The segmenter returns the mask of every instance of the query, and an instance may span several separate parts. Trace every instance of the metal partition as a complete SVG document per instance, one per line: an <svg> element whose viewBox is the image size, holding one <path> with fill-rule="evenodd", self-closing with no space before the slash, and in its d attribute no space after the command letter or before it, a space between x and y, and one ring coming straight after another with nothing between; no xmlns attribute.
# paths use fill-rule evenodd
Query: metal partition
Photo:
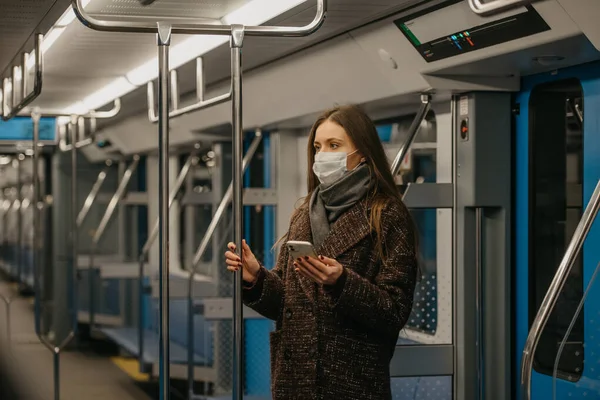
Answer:
<svg viewBox="0 0 600 400"><path fill-rule="evenodd" d="M145 322L143 309L144 305L144 296L147 292L144 283L145 274L144 269L145 263L149 252L159 233L159 219L157 218L154 224L151 232L147 240L142 249L139 259L138 286L138 335L139 351L138 356L140 371L144 372L144 327ZM196 166L199 161L197 155L200 149L200 145L196 144L193 151L187 159L178 176L170 193L168 208L170 209L178 194L190 171Z"/></svg>
<svg viewBox="0 0 600 400"><path fill-rule="evenodd" d="M140 160L139 156L135 155L132 162L130 163L109 203L99 224L93 235L92 240L89 257L90 260L88 280L89 284L89 296L90 300L89 305L89 323L90 329L94 327L95 308L94 304L95 300L94 295L95 291L94 282L94 259L96 250L99 243L117 206L124 196L128 185L134 172L136 170Z"/></svg>
<svg viewBox="0 0 600 400"><path fill-rule="evenodd" d="M524 400L529 400L531 397L531 378L533 369L534 355L541 335L556 304L558 298L563 288L579 254L585 240L600 209L600 180L596 186L588 204L574 233L569 245L545 296L530 329L524 348L521 369L521 395Z"/></svg>
<svg viewBox="0 0 600 400"><path fill-rule="evenodd" d="M187 299L188 311L187 315L188 319L188 345L187 349L188 375L188 393L189 399L195 399L194 386L194 358L195 344L194 339L195 331L193 318L195 314L193 286L199 264L211 241L215 231L232 199L234 187L234 180L232 180L227 189L216 210L197 250L192 261L192 266L188 280L188 295ZM242 176L250 163L262 139L262 135L260 130L256 130L256 135L249 147L242 161Z"/></svg>
<svg viewBox="0 0 600 400"><path fill-rule="evenodd" d="M159 151L159 203L160 303L160 315L159 348L161 369L159 374L161 399L170 399L169 314L169 269L168 228L169 224L168 205L168 171L169 109L168 105L169 93L169 47L172 33L176 33L230 36L231 60L233 147L233 202L234 238L238 249L242 248L242 127L242 95L241 52L244 36L300 37L312 34L324 23L326 12L326 0L317 0L317 13L312 22L303 27L269 26L216 25L214 20L206 24L199 24L200 17L173 16L143 17L132 15L125 16L111 15L111 20L102 20L85 11L82 0L71 0L77 18L85 25L98 31L138 32L157 33L158 45L159 88L158 99ZM243 331L242 298L242 276L240 270L234 276L234 348L233 399L243 399L243 372L242 363Z"/></svg>

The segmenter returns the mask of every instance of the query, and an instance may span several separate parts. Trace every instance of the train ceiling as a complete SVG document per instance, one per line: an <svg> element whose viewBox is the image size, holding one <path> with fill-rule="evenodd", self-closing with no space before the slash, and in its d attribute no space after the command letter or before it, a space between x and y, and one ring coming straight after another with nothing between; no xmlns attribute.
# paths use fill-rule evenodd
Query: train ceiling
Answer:
<svg viewBox="0 0 600 400"><path fill-rule="evenodd" d="M44 57L44 86L42 94L34 104L43 108L66 109L110 85L129 84L122 78L142 64L156 57L156 37L151 34L114 33L93 31L75 20L65 26L58 38L52 38L53 42ZM247 71L378 19L426 1L422 0L328 0L328 14L323 26L317 33L305 38L264 38L246 37L244 44L243 69ZM6 68L13 57L17 56L24 41L40 28L40 21L47 21L49 12L57 15L52 23L56 22L69 6L69 0L0 0L0 25L3 35L0 56L2 71ZM205 79L209 85L229 78L229 48L226 43L204 55ZM316 0L297 1L298 5L266 23L270 25L302 26L310 22L316 14ZM123 111L112 123L146 109L145 86L143 82L133 91L123 96ZM182 93L195 91L195 62L191 60L178 68L180 75L180 89ZM86 10L95 7L99 10L108 6L127 12L138 0L92 0ZM187 35L174 35L172 43L173 48L189 39ZM196 5L200 3L229 4L234 0L220 1L194 0ZM154 3L182 3L182 0L161 0ZM10 35L4 40L4 30L11 31ZM238 4L250 0L235 0ZM50 26L45 26L47 32Z"/></svg>

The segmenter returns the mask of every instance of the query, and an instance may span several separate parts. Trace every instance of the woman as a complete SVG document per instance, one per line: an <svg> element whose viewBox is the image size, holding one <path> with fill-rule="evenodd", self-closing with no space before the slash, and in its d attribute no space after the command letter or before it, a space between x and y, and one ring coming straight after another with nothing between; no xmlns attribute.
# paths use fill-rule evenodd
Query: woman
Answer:
<svg viewBox="0 0 600 400"><path fill-rule="evenodd" d="M308 151L308 196L292 217L286 240L311 241L319 257L291 260L285 244L281 250L276 267L270 271L260 265L247 244L243 243L243 262L237 254L235 245L229 242L226 260L230 272L243 268L244 303L265 317L276 321L276 329L271 335L272 396L274 400L346 400L391 399L389 365L399 333L409 318L417 275L416 236L412 220L395 185L385 153L373 122L356 106L342 106L325 112L315 123L310 132Z"/></svg>

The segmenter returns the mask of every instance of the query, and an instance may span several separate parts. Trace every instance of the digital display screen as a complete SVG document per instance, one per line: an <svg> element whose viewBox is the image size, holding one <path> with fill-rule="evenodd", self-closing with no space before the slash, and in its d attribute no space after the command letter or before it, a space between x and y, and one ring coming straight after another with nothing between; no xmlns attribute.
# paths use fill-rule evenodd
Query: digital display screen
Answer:
<svg viewBox="0 0 600 400"><path fill-rule="evenodd" d="M435 61L517 39L551 29L531 5L522 6L489 16L484 16L474 13L470 8L467 1L459 1L455 1L450 5L442 5L432 10L431 9L394 21L396 25L427 62Z"/></svg>
<svg viewBox="0 0 600 400"><path fill-rule="evenodd" d="M33 141L33 122L31 118L27 117L15 117L7 121L0 120L0 143L4 142ZM39 140L46 142L55 142L56 138L56 131L57 127L56 122L56 118L50 117L43 117L40 119L39 130Z"/></svg>

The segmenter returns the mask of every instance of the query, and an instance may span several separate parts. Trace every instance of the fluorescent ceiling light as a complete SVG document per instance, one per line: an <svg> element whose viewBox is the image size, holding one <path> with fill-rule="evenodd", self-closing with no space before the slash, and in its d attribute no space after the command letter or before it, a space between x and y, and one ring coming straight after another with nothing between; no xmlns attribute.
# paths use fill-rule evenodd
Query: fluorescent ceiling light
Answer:
<svg viewBox="0 0 600 400"><path fill-rule="evenodd" d="M197 35L187 39L170 49L170 54L169 65L170 69L175 69L192 60L208 52L229 41L229 36L219 36L215 35L205 36ZM133 85L140 86L158 77L158 59L156 57L126 74L126 77Z"/></svg>
<svg viewBox="0 0 600 400"><path fill-rule="evenodd" d="M71 117L63 116L59 116L57 119L58 126L59 125L66 125L70 123L71 119ZM87 112L83 112L80 114L84 114ZM78 113L73 113L76 114Z"/></svg>
<svg viewBox="0 0 600 400"><path fill-rule="evenodd" d="M42 53L45 54L54 43L60 36L63 33L65 28L72 23L75 19L75 14L73 10L72 6L69 6L50 31L49 33L44 36L42 44ZM28 70L34 67L35 62L34 55L35 51L32 51L29 55L26 63ZM82 4L84 8L89 4L91 0L82 0Z"/></svg>
<svg viewBox="0 0 600 400"><path fill-rule="evenodd" d="M155 79L158 77L158 57L153 58L127 73L125 77L121 78L85 99L83 103L85 110L96 109L127 93L135 88ZM253 0L222 18L221 22L226 25L234 24L240 24L248 26L258 26L299 5L306 2L306 0ZM192 60L228 42L230 36L216 35L195 35L185 40L177 45L170 48L170 55L169 66L170 70L175 69ZM75 104L68 109L82 109Z"/></svg>
<svg viewBox="0 0 600 400"><path fill-rule="evenodd" d="M45 54L56 41L64 31L66 27L62 27L54 26L47 35L45 35L42 41L42 54ZM29 54L26 64L28 70L32 69L35 64L35 50Z"/></svg>
<svg viewBox="0 0 600 400"><path fill-rule="evenodd" d="M135 89L135 86L130 83L125 77L120 77L103 88L86 98L82 102L86 109L90 110L94 110Z"/></svg>
<svg viewBox="0 0 600 400"><path fill-rule="evenodd" d="M78 102L68 107L65 111L66 114L75 115L80 115L88 113L89 109L87 109L83 102ZM69 120L70 122L70 117L67 117Z"/></svg>
<svg viewBox="0 0 600 400"><path fill-rule="evenodd" d="M54 27L50 32L50 33L45 36L44 37L42 44L42 53L45 54L56 41L60 36L63 32L65 28L63 27Z"/></svg>
<svg viewBox="0 0 600 400"><path fill-rule="evenodd" d="M222 22L226 25L237 24L242 24L248 26L258 26L283 13L307 1L305 0L253 0L222 18ZM169 69L175 69L188 62L193 60L198 57L203 55L229 41L229 36L217 35L197 35L189 38L170 49ZM129 72L126 76L129 81L135 85L142 85L158 77L158 59L155 57L149 61Z"/></svg>
<svg viewBox="0 0 600 400"><path fill-rule="evenodd" d="M56 26L61 27L65 27L67 26L74 21L76 17L72 7L73 6L69 6L69 7L61 17L56 24ZM82 0L82 4L84 8L89 4L91 0Z"/></svg>
<svg viewBox="0 0 600 400"><path fill-rule="evenodd" d="M307 1L305 0L253 0L227 15L222 20L225 25L238 24L242 24L248 26L258 26L283 13Z"/></svg>

